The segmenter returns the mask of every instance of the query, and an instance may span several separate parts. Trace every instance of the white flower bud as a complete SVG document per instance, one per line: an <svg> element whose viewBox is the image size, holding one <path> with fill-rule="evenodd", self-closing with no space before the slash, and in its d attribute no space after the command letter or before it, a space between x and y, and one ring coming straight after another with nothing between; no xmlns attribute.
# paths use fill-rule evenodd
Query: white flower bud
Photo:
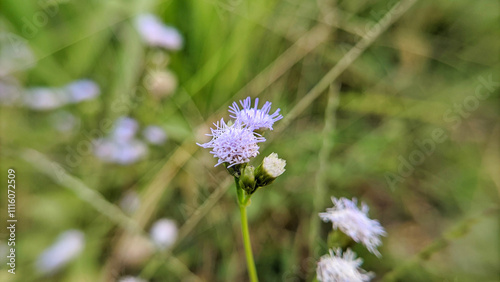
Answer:
<svg viewBox="0 0 500 282"><path fill-rule="evenodd" d="M154 97L158 98L162 98L170 95L174 93L177 88L178 84L177 77L173 73L169 71L162 70L160 71L152 71L145 77L144 82L146 88L151 92Z"/></svg>
<svg viewBox="0 0 500 282"><path fill-rule="evenodd" d="M275 153L271 153L268 157L264 158L263 165L263 169L272 177L276 178L285 172L284 166L286 165L286 161L277 157L279 156Z"/></svg>
<svg viewBox="0 0 500 282"><path fill-rule="evenodd" d="M271 153L269 156L265 157L261 165L257 169L256 176L257 182L257 186L260 187L268 185L273 182L276 178L285 172L286 160L280 159L276 153Z"/></svg>

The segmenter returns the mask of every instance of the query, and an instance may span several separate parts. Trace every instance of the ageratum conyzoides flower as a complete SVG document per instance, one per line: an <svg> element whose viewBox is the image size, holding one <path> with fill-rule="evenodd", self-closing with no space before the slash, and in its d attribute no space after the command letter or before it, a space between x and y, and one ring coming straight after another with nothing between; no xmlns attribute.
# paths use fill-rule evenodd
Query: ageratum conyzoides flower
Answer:
<svg viewBox="0 0 500 282"><path fill-rule="evenodd" d="M260 188L268 185L272 182L285 171L286 161L278 158L277 154L273 153L264 159L262 163L257 169L253 166L248 164L251 158L256 157L259 153L259 147L258 143L265 141L265 138L260 135L264 130L271 129L275 121L279 120L283 117L279 113L279 109L270 115L271 103L266 101L262 109L258 109L258 99L255 100L255 107L251 109L251 100L250 97L240 102L244 109L240 109L235 101L230 109L231 117L236 120L225 124L223 119L214 124L216 128L211 128L211 134L206 134L212 137L212 140L203 144L196 144L204 148L211 148L210 153L219 160L215 166L223 163L228 172L234 177L237 197L240 210L243 239L247 261L247 265L250 281L258 281L258 277L254 261L253 256L248 228L248 220L246 209L251 203L250 199L255 192Z"/></svg>
<svg viewBox="0 0 500 282"><path fill-rule="evenodd" d="M265 102L264 106L260 109L258 109L259 99L256 97L253 109L251 103L251 99L252 98L248 97L244 100L239 100L242 107L242 110L235 101L234 103L229 108L229 113L231 113L230 117L231 117L239 121L244 125L252 130L266 130L268 129L273 130L273 124L284 117L279 113L281 109L277 109L273 114L269 114L271 107L271 102Z"/></svg>
<svg viewBox="0 0 500 282"><path fill-rule="evenodd" d="M361 242L369 251L378 256L381 256L376 247L382 244L380 237L387 235L384 229L377 220L373 220L367 217L369 208L365 203L361 203L361 210L357 206L357 199L354 197L352 201L345 198L338 199L332 196L333 208L329 208L323 213L319 213L319 215L323 221L332 223L334 229L339 229L344 233L352 238L356 242Z"/></svg>
<svg viewBox="0 0 500 282"><path fill-rule="evenodd" d="M316 272L318 281L325 282L359 282L370 281L373 276L373 273L368 273L362 269L360 267L363 261L359 258L356 258L356 254L349 249L342 254L341 248L334 250L329 250L329 254L322 256L318 262Z"/></svg>
<svg viewBox="0 0 500 282"><path fill-rule="evenodd" d="M247 127L237 120L236 122L230 125L226 124L222 118L220 122L214 123L215 129L211 128L211 134L207 134L207 136L212 136L212 140L204 144L196 144L204 148L212 148L211 154L219 160L215 166L226 163L228 168L238 164L248 163L252 157L256 157L259 153L259 148L258 143L265 141L265 138L255 133Z"/></svg>

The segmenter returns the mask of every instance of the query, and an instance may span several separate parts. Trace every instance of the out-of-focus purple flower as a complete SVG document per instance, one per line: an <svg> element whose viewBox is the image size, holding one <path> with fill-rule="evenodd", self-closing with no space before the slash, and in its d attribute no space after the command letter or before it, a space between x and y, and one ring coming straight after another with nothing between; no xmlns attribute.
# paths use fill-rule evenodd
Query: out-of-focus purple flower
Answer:
<svg viewBox="0 0 500 282"><path fill-rule="evenodd" d="M94 148L94 155L100 159L105 162L113 162L118 150L115 144L111 139L101 138L102 139L97 139L93 140Z"/></svg>
<svg viewBox="0 0 500 282"><path fill-rule="evenodd" d="M148 149L145 143L135 138L135 136L139 128L138 122L134 119L127 117L120 117L115 122L114 127L109 137L107 137L95 140L94 153L97 157L106 162L116 163L126 165L134 163L146 156Z"/></svg>
<svg viewBox="0 0 500 282"><path fill-rule="evenodd" d="M150 231L150 235L152 240L159 249L163 250L168 248L174 244L177 238L178 232L177 226L173 220L167 219L160 219L153 224Z"/></svg>
<svg viewBox="0 0 500 282"><path fill-rule="evenodd" d="M271 107L271 102L266 102L261 109L258 109L258 105L259 99L257 98L255 99L255 103L252 109L251 99L252 98L248 97L244 100L239 100L242 107L242 110L235 101L232 105L229 108L230 116L243 124L253 130L264 130L268 129L273 130L273 123L283 118L283 116L279 114L280 110L281 109L277 109L273 114L269 114Z"/></svg>
<svg viewBox="0 0 500 282"><path fill-rule="evenodd" d="M134 119L127 117L119 117L115 122L112 133L112 137L118 142L126 142L132 140L136 134L139 128L139 126L138 122Z"/></svg>
<svg viewBox="0 0 500 282"><path fill-rule="evenodd" d="M114 158L114 162L124 165L135 163L147 155L148 149L146 145L142 142L138 140L132 140L125 143L116 143L117 149Z"/></svg>
<svg viewBox="0 0 500 282"><path fill-rule="evenodd" d="M94 81L86 79L78 80L66 85L64 89L68 91L69 98L67 99L72 103L77 103L86 100L92 99L96 97L100 94L100 89L98 85Z"/></svg>
<svg viewBox="0 0 500 282"><path fill-rule="evenodd" d="M150 143L152 144L159 145L164 144L167 139L167 135L165 131L161 127L153 125L151 125L146 127L143 131L143 135L146 140Z"/></svg>
<svg viewBox="0 0 500 282"><path fill-rule="evenodd" d="M243 126L241 122L237 121L231 125L227 125L222 118L220 122L214 123L216 129L211 129L211 134L207 134L207 136L212 136L212 140L204 144L196 144L204 148L212 148L211 153L219 160L215 166L219 165L223 163L229 163L228 168L237 164L248 163L250 159L258 155L259 151L259 147L257 143L266 141L265 139L251 130L247 127Z"/></svg>
<svg viewBox="0 0 500 282"><path fill-rule="evenodd" d="M59 236L54 244L44 251L38 258L35 265L38 271L45 274L54 273L79 255L84 248L85 242L85 237L82 231L76 230L68 230Z"/></svg>
<svg viewBox="0 0 500 282"><path fill-rule="evenodd" d="M361 211L357 206L357 199L350 200L345 198L336 199L335 197L331 197L334 208L327 208L326 212L318 214L323 221L332 223L334 229L339 229L344 233L352 238L356 242L361 242L369 251L378 256L381 256L377 248L377 247L382 244L380 237L387 235L384 229L377 220L373 220L367 217L369 208L365 203L361 203Z"/></svg>
<svg viewBox="0 0 500 282"><path fill-rule="evenodd" d="M58 108L64 105L68 102L68 98L65 92L60 89L54 88L40 87L30 88L31 89L26 90L24 97L24 104L29 108L37 110L50 110Z"/></svg>
<svg viewBox="0 0 500 282"><path fill-rule="evenodd" d="M142 142L138 140L130 140L118 142L116 140L107 138L108 139L103 139L95 140L94 143L95 143L94 154L99 158L105 162L116 163L120 164L125 165L131 164L136 162L143 158L148 152L147 146Z"/></svg>
<svg viewBox="0 0 500 282"><path fill-rule="evenodd" d="M78 80L60 88L52 87L33 87L24 91L23 100L25 106L35 110L50 110L58 108L70 103L76 103L96 97L100 92L98 85L89 80Z"/></svg>
<svg viewBox="0 0 500 282"><path fill-rule="evenodd" d="M145 43L151 46L156 46L171 50L178 50L182 47L183 43L183 39L180 33L174 28L163 24L159 18L152 14L141 14L135 18L135 26Z"/></svg>
<svg viewBox="0 0 500 282"><path fill-rule="evenodd" d="M356 254L349 249L342 254L341 248L336 250L329 250L329 254L322 256L318 262L316 272L318 281L325 282L359 282L370 281L373 277L373 273L368 273L362 269L360 267L363 261L359 258L356 258Z"/></svg>

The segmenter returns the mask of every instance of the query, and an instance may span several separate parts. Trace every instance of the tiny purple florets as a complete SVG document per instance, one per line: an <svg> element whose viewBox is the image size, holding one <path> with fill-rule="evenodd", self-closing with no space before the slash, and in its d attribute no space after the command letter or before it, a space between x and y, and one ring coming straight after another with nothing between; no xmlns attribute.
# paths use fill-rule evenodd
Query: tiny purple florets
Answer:
<svg viewBox="0 0 500 282"><path fill-rule="evenodd" d="M271 107L271 102L266 102L262 108L258 110L258 105L259 99L256 97L255 102L253 109L251 106L251 99L252 98L248 97L244 100L239 100L242 107L242 110L235 101L232 105L229 107L230 117L231 117L239 121L244 125L252 130L267 129L273 130L273 123L283 118L283 116L279 114L280 110L281 109L277 109L273 114L269 114Z"/></svg>
<svg viewBox="0 0 500 282"><path fill-rule="evenodd" d="M207 134L207 136L212 136L212 140L204 144L196 144L204 148L212 148L212 154L219 159L217 164L215 166L219 165L223 163L229 163L228 167L243 163L248 163L252 157L256 157L259 153L259 147L257 143L266 141L264 140L266 139L255 133L249 128L245 126L238 120L233 125L227 125L222 118L220 122L214 123L215 129L211 128L211 134Z"/></svg>

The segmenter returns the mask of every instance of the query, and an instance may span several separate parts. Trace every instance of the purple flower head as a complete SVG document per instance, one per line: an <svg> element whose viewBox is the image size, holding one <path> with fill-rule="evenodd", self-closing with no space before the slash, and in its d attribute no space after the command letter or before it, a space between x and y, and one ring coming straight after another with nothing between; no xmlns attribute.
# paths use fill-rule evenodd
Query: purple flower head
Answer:
<svg viewBox="0 0 500 282"><path fill-rule="evenodd" d="M152 14L140 14L135 19L135 26L143 40L147 44L151 46L156 46L171 50L180 50L183 44L183 39L180 33L174 28L166 25L156 16Z"/></svg>
<svg viewBox="0 0 500 282"><path fill-rule="evenodd" d="M146 140L150 143L156 145L160 145L166 142L168 136L162 127L154 125L148 125L143 131L143 135Z"/></svg>
<svg viewBox="0 0 500 282"><path fill-rule="evenodd" d="M235 101L232 105L229 108L230 116L243 124L252 130L267 129L273 130L273 123L283 118L283 116L279 114L280 110L281 109L277 109L273 114L269 114L271 107L271 102L266 102L262 108L258 110L258 105L259 99L256 97L254 107L253 109L251 103L251 99L252 98L248 97L244 100L239 100L242 107L242 110Z"/></svg>
<svg viewBox="0 0 500 282"><path fill-rule="evenodd" d="M384 229L377 220L370 219L367 215L369 208L365 203L361 203L361 210L357 206L357 199L350 200L345 198L336 199L336 198L332 196L333 208L327 208L326 212L318 214L324 222L331 222L333 226L333 229L339 229L344 233L352 238L356 242L361 242L369 251L378 256L381 256L376 247L382 244L380 237L387 235Z"/></svg>
<svg viewBox="0 0 500 282"><path fill-rule="evenodd" d="M86 100L92 99L98 96L101 92L99 87L94 81L86 79L81 79L83 80L78 80L66 85L64 89L69 92L69 99L71 103L77 103Z"/></svg>
<svg viewBox="0 0 500 282"><path fill-rule="evenodd" d="M212 136L212 140L204 144L196 144L204 148L212 148L212 154L219 159L217 164L215 166L219 165L223 163L229 163L228 168L237 164L247 163L251 160L249 159L257 156L259 152L259 147L257 143L266 141L264 140L266 139L255 133L250 129L237 120L234 124L230 125L226 124L222 118L220 122L214 123L215 129L211 128L211 134L207 134L207 136Z"/></svg>
<svg viewBox="0 0 500 282"><path fill-rule="evenodd" d="M127 142L133 139L134 139L135 136L139 128L139 124L135 119L128 117L123 116L118 118L115 122L112 130L112 134L111 134L114 141L121 142Z"/></svg>
<svg viewBox="0 0 500 282"><path fill-rule="evenodd" d="M43 251L36 260L35 266L38 272L45 274L53 274L62 268L77 257L78 257L85 247L85 237L84 233L78 230L69 230L59 235L55 243Z"/></svg>

